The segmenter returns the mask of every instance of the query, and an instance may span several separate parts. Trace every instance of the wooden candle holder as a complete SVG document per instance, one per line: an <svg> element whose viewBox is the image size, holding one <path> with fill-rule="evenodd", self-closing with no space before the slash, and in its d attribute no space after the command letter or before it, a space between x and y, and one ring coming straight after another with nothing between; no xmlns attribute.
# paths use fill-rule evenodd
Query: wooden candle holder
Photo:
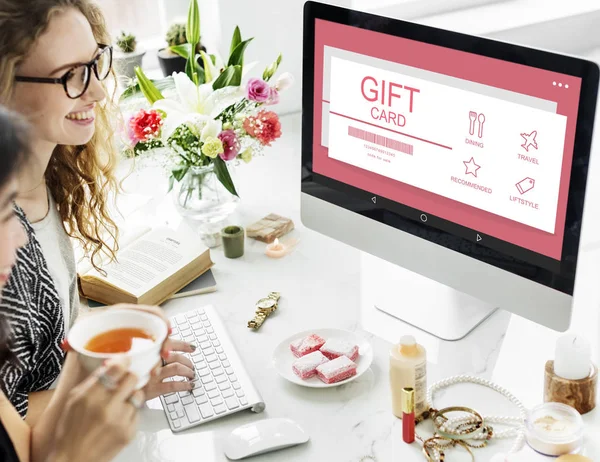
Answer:
<svg viewBox="0 0 600 462"><path fill-rule="evenodd" d="M554 372L554 361L551 360L546 362L545 371L545 381L544 402L556 402L565 404L574 408L582 415L587 413L594 409L596 405L596 401L598 369L595 365L592 365L593 370L589 377L578 380L570 380L557 376Z"/></svg>

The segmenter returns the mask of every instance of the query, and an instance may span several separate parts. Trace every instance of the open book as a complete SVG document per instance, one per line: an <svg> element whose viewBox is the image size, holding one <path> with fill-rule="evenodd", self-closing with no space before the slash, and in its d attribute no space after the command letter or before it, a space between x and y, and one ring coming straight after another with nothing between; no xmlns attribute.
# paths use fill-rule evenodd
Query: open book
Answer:
<svg viewBox="0 0 600 462"><path fill-rule="evenodd" d="M199 237L190 232L180 232L167 228L158 228L151 230L147 229L139 233L127 243L122 243L117 255L117 261L101 265L105 275L93 268L82 269L79 275L81 291L86 298L108 305L123 303L158 305L171 297L207 271L213 266L210 256L210 252Z"/></svg>

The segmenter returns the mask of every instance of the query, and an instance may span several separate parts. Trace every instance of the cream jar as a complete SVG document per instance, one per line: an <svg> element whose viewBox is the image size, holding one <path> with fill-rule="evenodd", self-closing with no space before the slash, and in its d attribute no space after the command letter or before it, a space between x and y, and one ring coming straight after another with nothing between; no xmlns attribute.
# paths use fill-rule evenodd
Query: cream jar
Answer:
<svg viewBox="0 0 600 462"><path fill-rule="evenodd" d="M544 403L531 410L526 420L526 438L530 447L540 453L549 456L558 456L568 454L578 454L583 448L583 421L581 415L572 407L559 403Z"/></svg>

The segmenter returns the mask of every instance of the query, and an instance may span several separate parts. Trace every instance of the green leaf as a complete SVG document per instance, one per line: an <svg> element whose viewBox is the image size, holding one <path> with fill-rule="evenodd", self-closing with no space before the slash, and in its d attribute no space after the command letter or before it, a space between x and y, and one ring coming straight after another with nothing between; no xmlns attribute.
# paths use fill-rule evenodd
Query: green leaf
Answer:
<svg viewBox="0 0 600 462"><path fill-rule="evenodd" d="M200 54L196 54L196 59L194 63L195 69L195 71L198 76L198 80L197 85L203 84L207 81L205 69L199 64L199 59L201 56Z"/></svg>
<svg viewBox="0 0 600 462"><path fill-rule="evenodd" d="M190 80L196 84L197 87L198 83L198 76L195 70L193 59L188 58L186 62L185 71L185 72L190 79Z"/></svg>
<svg viewBox="0 0 600 462"><path fill-rule="evenodd" d="M135 72L142 92L150 104L154 104L155 102L164 98L160 91L156 87L147 77L139 66L135 67Z"/></svg>
<svg viewBox="0 0 600 462"><path fill-rule="evenodd" d="M239 197L229 173L226 163L218 156L214 160L215 171L216 175L219 180L228 191L232 194Z"/></svg>
<svg viewBox="0 0 600 462"><path fill-rule="evenodd" d="M136 81L135 84L131 85L126 89L124 91L119 98L119 102L123 102L129 98L138 96L141 92L140 83ZM172 76L156 80L150 80L157 89L162 92L174 88L174 84Z"/></svg>
<svg viewBox="0 0 600 462"><path fill-rule="evenodd" d="M169 177L169 185L167 193L171 192L173 188L175 179L172 173Z"/></svg>
<svg viewBox="0 0 600 462"><path fill-rule="evenodd" d="M236 48L242 41L241 36L241 32L238 25L236 27L233 34L233 35L230 47L230 51L229 55L231 56Z"/></svg>
<svg viewBox="0 0 600 462"><path fill-rule="evenodd" d="M216 66L216 55L212 54L209 55L214 66L215 64Z"/></svg>
<svg viewBox="0 0 600 462"><path fill-rule="evenodd" d="M235 66L231 66L226 68L213 83L213 90L217 90L225 87L229 85L232 80L234 76L235 70Z"/></svg>
<svg viewBox="0 0 600 462"><path fill-rule="evenodd" d="M193 47L200 42L200 14L197 0L191 0L189 5L188 16L186 31L186 36L188 41Z"/></svg>
<svg viewBox="0 0 600 462"><path fill-rule="evenodd" d="M248 45L254 38L249 39L239 43L233 51L229 57L228 66L233 66L238 65L243 66L243 63L245 50Z"/></svg>
<svg viewBox="0 0 600 462"><path fill-rule="evenodd" d="M174 179L179 182L180 181L184 178L189 169L189 166L185 165L187 166L182 166L177 168L173 170L172 171L171 173Z"/></svg>
<svg viewBox="0 0 600 462"><path fill-rule="evenodd" d="M187 44L177 45L169 47L170 51L171 51L177 54L185 59L189 59L189 57L191 53L192 48L190 44L186 43Z"/></svg>
<svg viewBox="0 0 600 462"><path fill-rule="evenodd" d="M234 73L229 83L229 86L240 86L242 82L242 67L241 65L237 65L235 66L234 67Z"/></svg>

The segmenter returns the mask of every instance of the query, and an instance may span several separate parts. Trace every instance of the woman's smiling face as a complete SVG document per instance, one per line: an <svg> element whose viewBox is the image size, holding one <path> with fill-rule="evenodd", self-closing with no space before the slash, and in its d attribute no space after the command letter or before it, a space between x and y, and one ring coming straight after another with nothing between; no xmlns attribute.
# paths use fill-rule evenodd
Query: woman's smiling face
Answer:
<svg viewBox="0 0 600 462"><path fill-rule="evenodd" d="M17 82L10 106L25 116L33 126L32 132L36 139L59 145L84 145L92 138L95 128L95 115L94 110L97 102L102 101L106 95L104 88L92 71L90 77L90 82L86 92L80 98L72 99L67 96L62 85L41 83ZM37 39L35 44L17 70L17 76L49 78L60 78L76 65L89 62L99 54L100 50L92 32L89 22L79 10L72 8L53 14L46 31ZM81 79L81 74L72 73L70 79Z"/></svg>

